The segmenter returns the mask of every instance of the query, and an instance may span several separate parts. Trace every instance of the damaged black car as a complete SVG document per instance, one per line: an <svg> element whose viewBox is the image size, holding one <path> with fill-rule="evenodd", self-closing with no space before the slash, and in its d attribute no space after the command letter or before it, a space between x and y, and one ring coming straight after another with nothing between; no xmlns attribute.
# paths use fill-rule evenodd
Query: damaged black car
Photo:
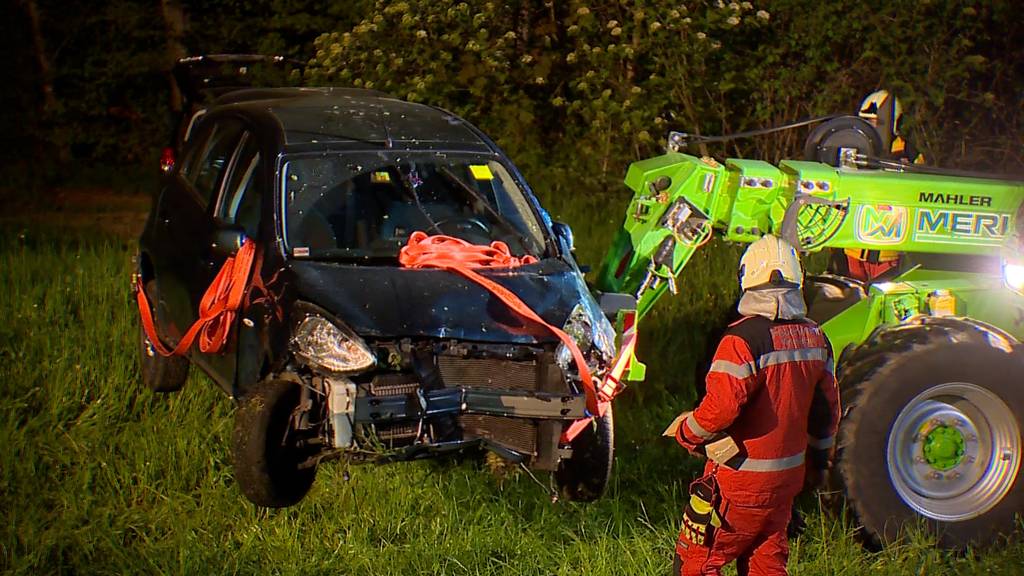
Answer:
<svg viewBox="0 0 1024 576"><path fill-rule="evenodd" d="M572 236L567 225L551 222L513 164L488 137L466 121L443 110L353 89L284 88L239 90L223 95L190 127L177 162L167 174L140 239L136 285L152 325L139 333L142 381L153 391L170 392L182 388L191 365L197 366L238 403L233 442L235 477L243 493L258 506L292 506L306 495L322 461L377 463L487 450L514 464L550 473L562 497L587 501L602 495L611 471L613 443L611 407L598 418L588 409L587 386L565 343L525 320L491 292L451 270L402 268L398 255L414 232L457 238L475 246L499 242L528 263L515 267L479 268L476 272L514 294L548 324L562 328L577 344L595 380L608 369L616 354L616 335L607 314L588 289L572 254ZM236 314L221 317L222 346L211 352L199 344L166 356L159 351L179 346L210 305L203 299L244 249L252 259ZM563 433L578 421L587 422L570 442Z"/></svg>

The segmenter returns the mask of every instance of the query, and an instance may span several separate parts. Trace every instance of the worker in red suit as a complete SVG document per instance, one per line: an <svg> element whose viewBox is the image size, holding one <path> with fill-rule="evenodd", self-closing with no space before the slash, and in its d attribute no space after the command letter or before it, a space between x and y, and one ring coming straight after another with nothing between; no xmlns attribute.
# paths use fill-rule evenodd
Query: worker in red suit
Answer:
<svg viewBox="0 0 1024 576"><path fill-rule="evenodd" d="M807 318L801 290L803 272L795 249L783 240L769 234L750 245L742 257L739 274L743 294L737 308L743 317L728 328L718 347L706 379L707 394L694 411L681 416L674 435L679 443L695 454L708 454L704 475L690 485L690 495L676 549L676 573L683 576L718 575L722 567L736 559L739 575L786 574L788 551L786 530L794 497L801 491L807 478L818 478L829 465L839 418L839 404L830 343L818 326Z"/></svg>

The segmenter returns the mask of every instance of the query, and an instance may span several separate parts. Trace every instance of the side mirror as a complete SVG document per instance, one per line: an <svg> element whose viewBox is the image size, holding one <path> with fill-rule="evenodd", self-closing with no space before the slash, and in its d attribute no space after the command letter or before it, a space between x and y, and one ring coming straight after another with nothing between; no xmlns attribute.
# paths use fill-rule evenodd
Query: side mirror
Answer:
<svg viewBox="0 0 1024 576"><path fill-rule="evenodd" d="M237 253L246 239L246 235L244 229L239 226L228 225L228 226L219 227L214 231L211 243L211 250L213 254L222 257L229 257Z"/></svg>
<svg viewBox="0 0 1024 576"><path fill-rule="evenodd" d="M571 253L575 252L574 237L573 232L568 224L555 221L552 225L552 230L557 239L562 243L564 249Z"/></svg>

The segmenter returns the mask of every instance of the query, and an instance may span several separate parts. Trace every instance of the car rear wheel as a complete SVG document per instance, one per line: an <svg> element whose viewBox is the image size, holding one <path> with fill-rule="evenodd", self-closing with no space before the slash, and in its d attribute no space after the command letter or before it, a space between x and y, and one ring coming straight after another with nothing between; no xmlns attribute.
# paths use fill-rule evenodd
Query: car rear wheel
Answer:
<svg viewBox="0 0 1024 576"><path fill-rule="evenodd" d="M614 458L614 436L612 407L608 406L606 413L601 417L593 419L590 423L570 444L573 452L571 457L560 462L554 476L556 486L561 497L568 500L587 502L595 501L603 495L610 480Z"/></svg>
<svg viewBox="0 0 1024 576"><path fill-rule="evenodd" d="M299 467L314 454L299 445L298 436L293 426L293 415L300 402L301 387L295 383L283 380L265 380L255 386L249 394L242 399L235 417L233 449L235 479L244 495L256 505L273 508L286 507L298 503L310 490L316 475L316 466Z"/></svg>
<svg viewBox="0 0 1024 576"><path fill-rule="evenodd" d="M858 349L851 358L852 370L844 372L842 387L848 414L841 426L838 471L854 513L875 541L886 544L898 539L905 527L921 524L948 548L991 542L995 535L1012 533L1015 525L1014 515L1024 508L1024 482L1019 478L1022 458L1021 416L1024 412L1024 391L1016 381L1024 366L1020 356L979 342L952 343L942 334L923 331L916 337L875 353ZM861 358L877 366L867 374L856 366Z"/></svg>
<svg viewBox="0 0 1024 576"><path fill-rule="evenodd" d="M149 389L155 392L165 393L179 391L187 380L189 369L189 361L186 357L175 356L165 357L158 352L148 337L140 320L139 327L139 363L142 383ZM149 302L157 302L156 280L149 280L145 284L143 289Z"/></svg>

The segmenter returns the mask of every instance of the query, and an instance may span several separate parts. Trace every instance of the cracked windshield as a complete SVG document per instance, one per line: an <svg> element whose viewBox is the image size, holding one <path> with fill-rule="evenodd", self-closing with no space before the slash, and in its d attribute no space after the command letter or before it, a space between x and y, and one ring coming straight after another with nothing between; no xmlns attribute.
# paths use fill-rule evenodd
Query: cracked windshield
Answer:
<svg viewBox="0 0 1024 576"><path fill-rule="evenodd" d="M543 257L545 244L542 226L522 189L502 164L485 156L401 153L396 152L299 157L287 161L284 174L285 222L289 250L293 256L326 259L395 259L413 231L453 236L474 244L488 244L493 241L505 242L513 255Z"/></svg>

